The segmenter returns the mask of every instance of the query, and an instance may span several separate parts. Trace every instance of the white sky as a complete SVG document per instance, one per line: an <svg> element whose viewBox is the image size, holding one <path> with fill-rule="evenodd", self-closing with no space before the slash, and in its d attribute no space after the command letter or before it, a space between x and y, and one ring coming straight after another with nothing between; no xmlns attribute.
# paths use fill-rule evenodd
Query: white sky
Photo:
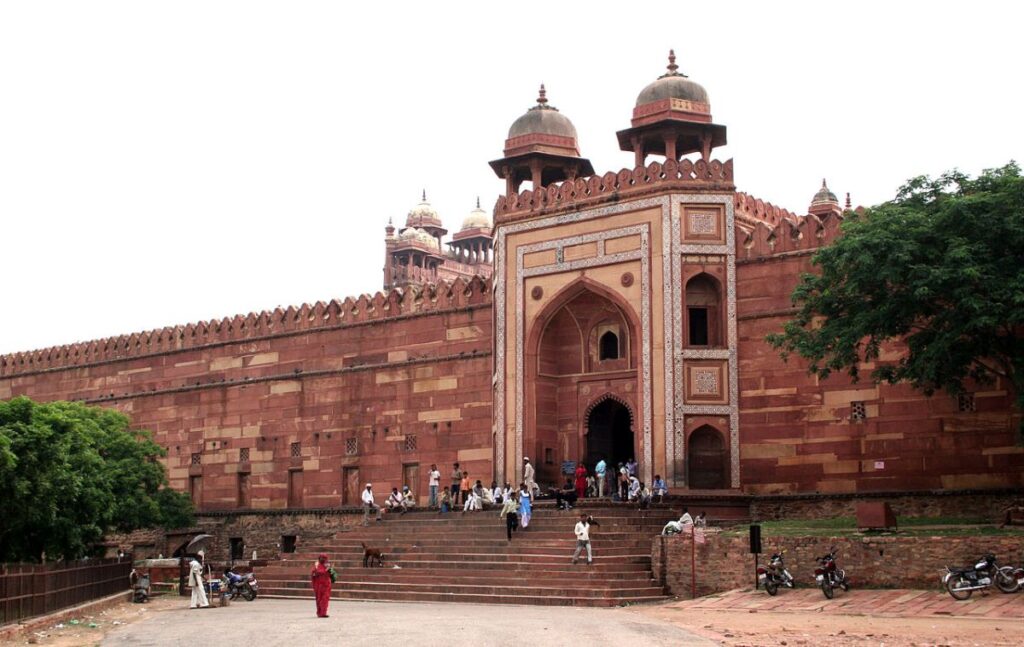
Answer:
<svg viewBox="0 0 1024 647"><path fill-rule="evenodd" d="M618 151L615 132L628 126L636 94L664 71L666 51L674 46L682 71L709 90L715 122L728 125L730 145L715 152L718 159L734 158L738 188L803 214L823 175L840 198L849 190L856 205L888 200L907 177L958 167L970 173L1024 158L1020 32L1024 10L1014 2L614 3L582 2L216 2L56 2L11 0L0 6L0 352L24 350L380 290L384 225L390 215L400 225L424 187L449 229L456 230L479 194L489 210L503 186L486 164L500 155L509 124L534 103L539 82L546 82L549 98L577 127L582 152L600 173L632 165L632 154Z"/></svg>

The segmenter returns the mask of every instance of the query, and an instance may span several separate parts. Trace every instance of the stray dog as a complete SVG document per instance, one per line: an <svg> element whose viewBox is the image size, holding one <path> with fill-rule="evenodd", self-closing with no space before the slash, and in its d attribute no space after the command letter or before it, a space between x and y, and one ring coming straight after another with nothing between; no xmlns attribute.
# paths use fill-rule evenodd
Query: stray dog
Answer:
<svg viewBox="0 0 1024 647"><path fill-rule="evenodd" d="M364 550L363 561L363 567L366 568L372 566L383 567L385 553L378 549L369 547L361 541L361 545Z"/></svg>

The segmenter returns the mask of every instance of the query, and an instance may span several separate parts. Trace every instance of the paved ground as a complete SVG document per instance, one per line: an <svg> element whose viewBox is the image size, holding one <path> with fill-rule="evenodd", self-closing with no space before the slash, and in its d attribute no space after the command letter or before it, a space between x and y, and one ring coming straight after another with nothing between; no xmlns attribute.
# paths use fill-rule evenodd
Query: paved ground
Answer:
<svg viewBox="0 0 1024 647"><path fill-rule="evenodd" d="M692 600L682 600L662 605L638 607L634 610L642 615L667 621L723 644L733 646L772 645L884 645L888 647L939 645L951 646L982 645L1021 645L1024 632L1024 593L1002 594L997 591L984 597L976 593L969 601L957 602L944 592L912 590L853 590L847 593L838 590L833 601L826 600L819 589L782 590L773 598L763 591L739 590Z"/></svg>
<svg viewBox="0 0 1024 647"><path fill-rule="evenodd" d="M260 647L311 645L364 645L373 647L458 644L487 646L516 645L587 645L603 644L660 646L709 646L717 643L660 619L639 615L628 609L609 609L422 603L331 601L329 619L316 619L314 603L310 601L259 599L251 603L238 601L225 608L190 611L185 600L181 606L154 608L145 620L115 628L101 644L105 646L129 645L133 647L212 644L253 645Z"/></svg>

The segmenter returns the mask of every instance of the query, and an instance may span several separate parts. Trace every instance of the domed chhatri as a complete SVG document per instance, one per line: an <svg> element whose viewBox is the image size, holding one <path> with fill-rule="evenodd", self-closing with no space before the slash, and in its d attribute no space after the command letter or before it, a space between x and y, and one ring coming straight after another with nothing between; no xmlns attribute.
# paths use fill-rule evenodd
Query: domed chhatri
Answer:
<svg viewBox="0 0 1024 647"><path fill-rule="evenodd" d="M670 50L668 72L644 88L637 97L636 103L637 107L668 99L674 99L693 103L694 112L709 113L710 109L708 96L706 90L700 85L678 71L678 66L675 62L674 50Z"/></svg>
<svg viewBox="0 0 1024 647"><path fill-rule="evenodd" d="M424 189L420 203L411 209L408 213L406 221L406 227L431 227L444 228L438 213L427 200L425 191Z"/></svg>
<svg viewBox="0 0 1024 647"><path fill-rule="evenodd" d="M490 217L486 211L481 208L479 197L477 199L476 206L463 221L461 231L473 229L489 229L492 227Z"/></svg>
<svg viewBox="0 0 1024 647"><path fill-rule="evenodd" d="M826 204L833 204L838 205L839 203L837 196L828 188L825 178L824 180L823 178L821 187L814 196L811 205Z"/></svg>
<svg viewBox="0 0 1024 647"><path fill-rule="evenodd" d="M577 135L575 127L569 119L548 103L545 86L541 83L537 104L513 122L508 133L508 140L532 134L540 134L573 139L572 146L577 156L579 153L576 144ZM508 142L505 149L509 147Z"/></svg>
<svg viewBox="0 0 1024 647"><path fill-rule="evenodd" d="M837 197L828 187L825 179L823 179L821 187L815 194L809 207L808 212L819 217L823 217L827 215L840 215L842 211Z"/></svg>
<svg viewBox="0 0 1024 647"><path fill-rule="evenodd" d="M536 105L530 108L511 125L503 150L504 157L489 163L498 176L506 180L506 194L517 192L521 182L530 181L535 189L568 179L592 175L594 171L590 161L581 157L578 145L576 129L569 119L548 103L545 86L541 84Z"/></svg>
<svg viewBox="0 0 1024 647"><path fill-rule="evenodd" d="M649 154L662 155L669 159L678 161L682 156L698 151L704 161L709 161L711 149L726 144L726 127L712 123L708 94L703 87L678 71L674 50L669 50L667 72L645 87L638 95L633 112L630 128L617 133L621 151L634 151L636 167L644 165Z"/></svg>

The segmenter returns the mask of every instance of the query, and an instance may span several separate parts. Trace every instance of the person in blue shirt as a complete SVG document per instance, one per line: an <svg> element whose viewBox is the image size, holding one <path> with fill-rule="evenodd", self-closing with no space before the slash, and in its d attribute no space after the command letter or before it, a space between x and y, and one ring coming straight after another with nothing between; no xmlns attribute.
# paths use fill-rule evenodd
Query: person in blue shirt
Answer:
<svg viewBox="0 0 1024 647"><path fill-rule="evenodd" d="M598 489L598 497L605 497L605 478L607 469L607 465L603 457L596 463L595 471Z"/></svg>
<svg viewBox="0 0 1024 647"><path fill-rule="evenodd" d="M667 494L667 485L660 475L656 475L653 485L653 495L658 497L658 502L662 503L665 494Z"/></svg>

